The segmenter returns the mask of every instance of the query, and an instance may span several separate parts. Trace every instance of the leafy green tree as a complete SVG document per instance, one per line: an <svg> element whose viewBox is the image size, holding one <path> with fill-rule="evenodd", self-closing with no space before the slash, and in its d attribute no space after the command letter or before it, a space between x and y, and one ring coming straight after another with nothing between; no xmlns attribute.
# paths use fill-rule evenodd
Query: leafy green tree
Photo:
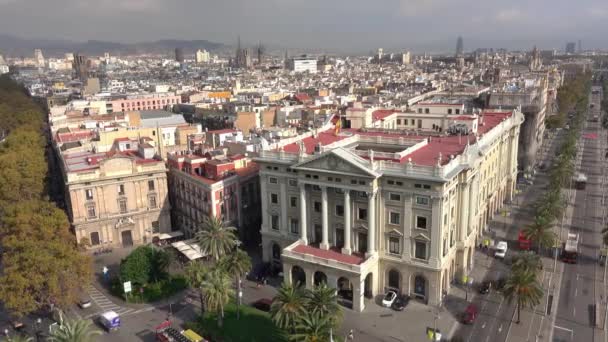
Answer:
<svg viewBox="0 0 608 342"><path fill-rule="evenodd" d="M202 251L209 254L217 261L224 255L233 250L236 245L237 241L234 227L226 227L220 219L213 217L206 217L201 228L196 235L196 239Z"/></svg>
<svg viewBox="0 0 608 342"><path fill-rule="evenodd" d="M295 328L299 319L306 311L307 298L306 293L302 288L302 287L290 285L283 283L279 289L271 305L270 316L277 326L283 329L295 332Z"/></svg>
<svg viewBox="0 0 608 342"><path fill-rule="evenodd" d="M95 336L102 335L101 331L93 329L89 320L75 320L71 321L66 321L52 332L48 339L51 342L88 342L93 341Z"/></svg>
<svg viewBox="0 0 608 342"><path fill-rule="evenodd" d="M131 252L126 258L121 261L119 273L121 281L130 281L135 284L142 285L149 283L151 281L152 265L149 258L150 254L149 249L152 247L144 246L140 246Z"/></svg>
<svg viewBox="0 0 608 342"><path fill-rule="evenodd" d="M520 313L522 307L532 307L539 304L543 295L543 291L540 285L537 281L535 273L531 272L513 272L509 278L508 278L502 291L504 297L511 303L515 300L517 304L517 323L520 323Z"/></svg>
<svg viewBox="0 0 608 342"><path fill-rule="evenodd" d="M230 276L235 277L235 283L237 295L237 319L241 318L240 317L240 311L241 297L238 295L241 291L241 277L251 270L252 265L251 263L251 259L248 254L244 251L240 249L236 249L235 251L224 256L220 259L219 263L219 267L223 270Z"/></svg>
<svg viewBox="0 0 608 342"><path fill-rule="evenodd" d="M332 322L329 316L324 316L318 312L306 312L298 321L295 334L290 335L290 340L297 342L325 342L330 340L330 335L332 327Z"/></svg>
<svg viewBox="0 0 608 342"><path fill-rule="evenodd" d="M202 289L204 293L205 303L206 307L211 311L216 312L218 316L218 326L222 328L224 315L224 307L229 302L230 297L234 295L234 291L231 287L231 281L227 274L220 269L213 270L202 284Z"/></svg>
<svg viewBox="0 0 608 342"><path fill-rule="evenodd" d="M123 281L130 281L135 284L142 285L152 282L156 282L167 277L167 270L172 261L171 256L167 251L154 248L150 246L140 246L131 252L126 258L121 261L120 270L120 279Z"/></svg>
<svg viewBox="0 0 608 342"><path fill-rule="evenodd" d="M149 257L151 265L151 275L154 282L158 282L161 279L167 277L167 271L173 260L173 255L166 250L162 249L151 248Z"/></svg>
<svg viewBox="0 0 608 342"><path fill-rule="evenodd" d="M322 317L326 317L335 325L341 317L342 312L337 300L337 294L336 289L329 287L324 283L319 284L321 285L314 286L312 290L308 291L307 296L308 298L306 307L308 311L319 313Z"/></svg>
<svg viewBox="0 0 608 342"><path fill-rule="evenodd" d="M209 274L210 270L205 266L201 263L196 261L189 264L187 268L185 273L189 286L197 290L199 297L201 308L201 316L204 315L205 309L205 300L203 287L206 280Z"/></svg>
<svg viewBox="0 0 608 342"><path fill-rule="evenodd" d="M4 215L0 217L0 242L3 247L3 271L0 277L0 300L15 316L21 316L53 304L59 307L65 307L74 303L81 287L89 283L92 278L90 257L77 252L75 239L69 230L69 224L64 213L49 202L37 200L31 200L16 203L3 207Z"/></svg>

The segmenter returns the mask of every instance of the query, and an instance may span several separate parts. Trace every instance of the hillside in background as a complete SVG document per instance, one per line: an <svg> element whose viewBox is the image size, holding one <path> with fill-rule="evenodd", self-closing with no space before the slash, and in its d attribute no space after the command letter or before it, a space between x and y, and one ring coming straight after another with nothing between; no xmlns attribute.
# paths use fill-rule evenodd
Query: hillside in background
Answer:
<svg viewBox="0 0 608 342"><path fill-rule="evenodd" d="M0 35L0 54L9 57L18 57L20 56L29 57L33 56L33 50L37 48L42 49L44 56L49 57L57 57L69 52L76 52L93 56L101 55L105 52L109 52L114 55L148 54L164 54L173 55L175 48L183 48L185 56L192 55L198 49L205 49L209 51L219 51L226 47L224 44L203 40L176 40L170 39L136 43L129 44L103 41L91 40L84 42L79 42L63 40L25 39L8 35Z"/></svg>

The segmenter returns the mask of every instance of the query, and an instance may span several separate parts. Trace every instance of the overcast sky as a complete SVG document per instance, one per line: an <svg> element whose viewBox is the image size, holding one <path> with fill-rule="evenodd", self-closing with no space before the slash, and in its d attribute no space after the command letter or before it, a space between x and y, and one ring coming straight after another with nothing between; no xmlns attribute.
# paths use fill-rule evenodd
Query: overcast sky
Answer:
<svg viewBox="0 0 608 342"><path fill-rule="evenodd" d="M463 35L465 50L481 47L531 48L535 43L541 48L563 48L566 41L582 40L584 48L603 47L608 29L608 0L602 0L322 0L0 0L0 33L29 38L84 40L90 39L129 42L174 38L181 39L205 39L234 45L239 33L244 42L255 43L259 40L270 46L334 49L346 51L368 51L376 48L448 51L455 49L457 35Z"/></svg>

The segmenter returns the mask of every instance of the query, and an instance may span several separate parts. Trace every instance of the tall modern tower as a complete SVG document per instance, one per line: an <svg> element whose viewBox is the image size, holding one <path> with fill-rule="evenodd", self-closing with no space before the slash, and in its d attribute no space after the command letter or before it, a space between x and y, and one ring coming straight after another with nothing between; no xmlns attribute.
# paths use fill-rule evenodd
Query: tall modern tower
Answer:
<svg viewBox="0 0 608 342"><path fill-rule="evenodd" d="M175 60L180 63L183 63L184 61L184 53L182 48L175 48Z"/></svg>
<svg viewBox="0 0 608 342"><path fill-rule="evenodd" d="M463 55L463 39L460 35L457 39L456 52L455 56L456 55L458 57Z"/></svg>

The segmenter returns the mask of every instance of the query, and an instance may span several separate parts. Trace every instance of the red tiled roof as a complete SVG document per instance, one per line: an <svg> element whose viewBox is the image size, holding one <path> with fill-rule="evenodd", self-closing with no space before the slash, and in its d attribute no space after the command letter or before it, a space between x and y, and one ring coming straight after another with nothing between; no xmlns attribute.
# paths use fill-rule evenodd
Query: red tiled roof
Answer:
<svg viewBox="0 0 608 342"><path fill-rule="evenodd" d="M57 141L63 143L68 142L77 141L90 138L94 135L92 131L75 131L77 132L61 133L57 133Z"/></svg>
<svg viewBox="0 0 608 342"><path fill-rule="evenodd" d="M406 162L411 158L413 163L417 165L432 166L436 165L440 154L441 154L441 165L447 164L450 159L450 155L456 156L462 153L466 146L467 140L473 142L475 138L472 136L448 136L446 137L432 137L428 144L425 146L404 157L401 161Z"/></svg>
<svg viewBox="0 0 608 342"><path fill-rule="evenodd" d="M299 93L295 95L295 97L298 101L303 102L311 101L311 99L309 95L305 93Z"/></svg>
<svg viewBox="0 0 608 342"><path fill-rule="evenodd" d="M392 114L398 111L393 110L386 110L378 109L380 110L376 110L372 113L373 121L382 120Z"/></svg>
<svg viewBox="0 0 608 342"><path fill-rule="evenodd" d="M441 162L442 165L447 164L451 155L456 156L461 154L464 150L468 140L471 145L475 142L475 136L471 135L464 136L453 136L431 137L427 145L402 158L400 162L405 163L411 158L414 164L426 166L433 166L437 164L440 152L442 157ZM312 154L316 145L320 142L324 146L349 137L345 135L340 135L336 136L333 129L318 133L317 138L309 137L302 140L307 154ZM483 125L478 125L478 135L481 136L489 131L505 119L511 116L513 112L487 112L483 114ZM343 129L342 132L348 132L359 135L376 136L383 136L396 138L403 137L409 139L424 139L429 137L425 135L400 135L392 133L380 132L364 132L354 129ZM299 148L297 142L284 147L284 151L294 153L299 152Z"/></svg>
<svg viewBox="0 0 608 342"><path fill-rule="evenodd" d="M469 121L475 120L475 117L471 116L467 116L463 115L461 116L459 116L451 118L452 120Z"/></svg>
<svg viewBox="0 0 608 342"><path fill-rule="evenodd" d="M364 262L364 258L355 254L351 255L342 254L335 248L325 250L308 245L299 244L301 245L296 246L292 251L297 253L310 255L321 258L325 259L334 260L343 263L355 265L359 265Z"/></svg>
<svg viewBox="0 0 608 342"><path fill-rule="evenodd" d="M320 141L323 146L328 145L334 142L347 138L347 136L335 135L335 129L330 129L323 132L319 132L316 138L312 137L309 137L302 140L305 147L306 153L311 154L314 152L314 148ZM293 143L285 146L284 149L285 152L299 152L299 148L297 143Z"/></svg>

